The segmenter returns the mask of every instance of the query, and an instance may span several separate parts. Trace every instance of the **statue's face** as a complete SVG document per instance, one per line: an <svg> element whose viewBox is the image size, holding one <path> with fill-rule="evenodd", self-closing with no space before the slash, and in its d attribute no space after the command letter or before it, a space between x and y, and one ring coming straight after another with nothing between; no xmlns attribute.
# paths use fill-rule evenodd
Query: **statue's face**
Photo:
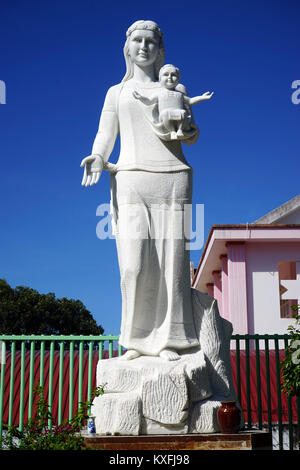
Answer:
<svg viewBox="0 0 300 470"><path fill-rule="evenodd" d="M168 89L172 89L176 87L179 82L179 78L177 72L174 68L170 67L168 68L167 68L161 73L160 77L160 81L161 85Z"/></svg>
<svg viewBox="0 0 300 470"><path fill-rule="evenodd" d="M155 60L156 60L159 48L159 39L158 35L154 31L148 30L134 30L130 36L129 47L128 51L132 62L142 67L148 66L154 64Z"/></svg>

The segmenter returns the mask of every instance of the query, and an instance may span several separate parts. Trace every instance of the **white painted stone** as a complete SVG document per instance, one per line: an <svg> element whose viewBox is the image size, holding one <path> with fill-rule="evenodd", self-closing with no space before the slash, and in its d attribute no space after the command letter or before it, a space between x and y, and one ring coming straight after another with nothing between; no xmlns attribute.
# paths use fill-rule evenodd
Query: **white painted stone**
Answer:
<svg viewBox="0 0 300 470"><path fill-rule="evenodd" d="M182 368L181 373L163 373L158 369L154 376L149 376L144 379L142 388L141 397L143 409L143 416L163 424L178 424L184 422L187 418L188 394L187 385L185 379L184 368Z"/></svg>
<svg viewBox="0 0 300 470"><path fill-rule="evenodd" d="M176 425L168 425L159 423L150 419L144 417L142 420L141 434L151 435L156 434L162 434L160 435L169 434L187 434L188 432L188 427L187 423L183 423Z"/></svg>
<svg viewBox="0 0 300 470"><path fill-rule="evenodd" d="M232 332L232 324L228 321L220 317L217 301L211 297L192 288L192 296L195 326L201 349L207 359L207 369L211 386L214 393L224 397L224 400L231 396L235 396L235 392L232 379L232 373L230 359L230 340Z"/></svg>
<svg viewBox="0 0 300 470"><path fill-rule="evenodd" d="M95 425L97 434L126 435L139 435L141 424L141 401L138 393L134 392L115 394L109 393L96 397L93 402L92 411L93 416L95 416Z"/></svg>
<svg viewBox="0 0 300 470"><path fill-rule="evenodd" d="M97 384L105 385L105 393L116 393L129 392L135 390L139 390L141 385L141 378L140 369L136 367L134 362L130 362L130 367L128 367L128 363L118 360L118 358L107 359L99 360L97 366Z"/></svg>
<svg viewBox="0 0 300 470"><path fill-rule="evenodd" d="M220 430L217 418L217 409L221 406L221 402L217 400L207 400L201 401L193 405L190 411L189 428L189 433L212 433L219 432Z"/></svg>
<svg viewBox="0 0 300 470"><path fill-rule="evenodd" d="M206 361L202 350L191 355L191 357L187 357L186 365L187 385L188 383L189 397L190 401L195 402L209 398L212 394L211 389Z"/></svg>

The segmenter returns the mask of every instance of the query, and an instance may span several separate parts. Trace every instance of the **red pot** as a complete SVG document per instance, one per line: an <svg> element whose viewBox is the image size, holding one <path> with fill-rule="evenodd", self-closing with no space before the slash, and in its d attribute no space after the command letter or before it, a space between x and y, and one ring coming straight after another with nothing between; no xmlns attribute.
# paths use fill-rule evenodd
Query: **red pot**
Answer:
<svg viewBox="0 0 300 470"><path fill-rule="evenodd" d="M240 409L236 406L235 401L221 401L221 407L218 409L217 414L218 421L220 428L221 434L234 434L239 432L240 425L241 419L241 413Z"/></svg>

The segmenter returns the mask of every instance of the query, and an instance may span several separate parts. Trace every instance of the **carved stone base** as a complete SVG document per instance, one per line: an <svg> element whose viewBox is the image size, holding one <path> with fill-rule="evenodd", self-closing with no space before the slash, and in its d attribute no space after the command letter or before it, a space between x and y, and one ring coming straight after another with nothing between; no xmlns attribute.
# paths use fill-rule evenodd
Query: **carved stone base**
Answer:
<svg viewBox="0 0 300 470"><path fill-rule="evenodd" d="M123 360L119 358L100 360L97 367L97 385L104 385L105 394L94 399L92 411L95 421L97 434L108 435L173 434L212 433L220 432L216 413L222 401L236 400L232 380L229 353L229 345L232 329L231 324L220 317L215 299L192 289L193 307L196 327L199 337L200 348L189 350L181 354L179 360L167 361L159 357L143 356L130 360Z"/></svg>
<svg viewBox="0 0 300 470"><path fill-rule="evenodd" d="M92 413L95 417L96 430L97 434L120 434L124 435L184 433L193 432L215 432L219 430L216 418L216 412L221 402L211 399L212 395L205 358L202 350L187 354L182 354L180 359L176 361L166 361L158 357L142 356L129 361L123 361L118 358L99 361L97 368L97 384L105 384L105 394L96 398L93 403Z"/></svg>

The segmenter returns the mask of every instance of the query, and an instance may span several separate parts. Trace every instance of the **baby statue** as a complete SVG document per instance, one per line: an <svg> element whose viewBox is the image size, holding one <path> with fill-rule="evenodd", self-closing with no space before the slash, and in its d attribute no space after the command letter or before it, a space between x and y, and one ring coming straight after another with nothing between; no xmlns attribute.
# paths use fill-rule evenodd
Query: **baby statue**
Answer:
<svg viewBox="0 0 300 470"><path fill-rule="evenodd" d="M185 137L184 129L189 128L189 120L190 118L189 107L202 101L210 99L214 93L207 92L199 96L191 98L184 94L184 87L179 84L180 78L180 72L178 68L170 64L166 64L159 70L159 80L161 87L156 90L156 93L148 98L135 91L133 92L133 96L147 106L154 105L158 105L159 122L168 132L170 140L181 139Z"/></svg>

